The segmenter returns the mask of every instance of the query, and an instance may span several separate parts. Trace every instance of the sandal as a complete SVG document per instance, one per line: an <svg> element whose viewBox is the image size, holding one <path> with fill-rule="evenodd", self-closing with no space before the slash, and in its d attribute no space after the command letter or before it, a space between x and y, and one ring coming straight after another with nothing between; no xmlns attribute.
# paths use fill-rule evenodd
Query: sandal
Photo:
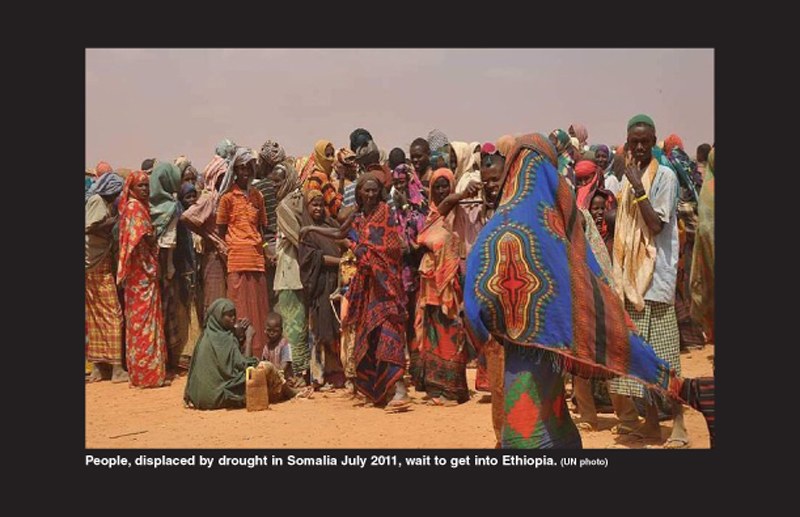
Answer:
<svg viewBox="0 0 800 517"><path fill-rule="evenodd" d="M295 398L304 399L309 399L313 398L314 391L313 387L307 387L300 389L298 393L295 396Z"/></svg>
<svg viewBox="0 0 800 517"><path fill-rule="evenodd" d="M454 400L447 399L441 400L443 399L437 397L433 397L423 403L427 405L445 407L453 407L458 406L458 402Z"/></svg>
<svg viewBox="0 0 800 517"><path fill-rule="evenodd" d="M688 439L676 438L669 438L662 447L665 449L688 449L690 445Z"/></svg>
<svg viewBox="0 0 800 517"><path fill-rule="evenodd" d="M612 434L619 435L630 435L636 431L636 428L630 426L629 424L620 423L616 425L611 429Z"/></svg>
<svg viewBox="0 0 800 517"><path fill-rule="evenodd" d="M590 432L596 432L598 429L596 424L593 424L589 422L577 422L576 427L580 430Z"/></svg>
<svg viewBox="0 0 800 517"><path fill-rule="evenodd" d="M400 399L402 400L392 400L385 406L384 410L391 413L407 411L410 407L411 403L410 399L406 400Z"/></svg>

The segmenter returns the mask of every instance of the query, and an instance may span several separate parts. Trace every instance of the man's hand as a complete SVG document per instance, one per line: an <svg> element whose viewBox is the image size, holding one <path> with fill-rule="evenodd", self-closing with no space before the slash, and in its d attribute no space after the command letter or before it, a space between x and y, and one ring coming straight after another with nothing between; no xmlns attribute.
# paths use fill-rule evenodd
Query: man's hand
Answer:
<svg viewBox="0 0 800 517"><path fill-rule="evenodd" d="M625 175L633 188L637 197L641 197L645 192L641 179L641 163L631 161L626 167L624 171Z"/></svg>

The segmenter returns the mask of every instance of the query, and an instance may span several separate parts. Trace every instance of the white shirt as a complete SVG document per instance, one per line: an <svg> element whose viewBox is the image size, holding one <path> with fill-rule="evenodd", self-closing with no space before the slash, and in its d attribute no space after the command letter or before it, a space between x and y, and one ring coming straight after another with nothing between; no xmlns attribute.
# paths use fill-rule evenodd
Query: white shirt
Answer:
<svg viewBox="0 0 800 517"><path fill-rule="evenodd" d="M677 198L678 180L676 174L666 166L659 165L648 195L648 199L659 218L664 224L661 232L653 237L657 252L653 279L650 286L644 295L644 299L664 303L674 304L677 279L677 270L679 254L679 247L677 217Z"/></svg>
<svg viewBox="0 0 800 517"><path fill-rule="evenodd" d="M621 183L613 173L604 179L604 187L615 195L615 197L619 197L619 193L621 189Z"/></svg>

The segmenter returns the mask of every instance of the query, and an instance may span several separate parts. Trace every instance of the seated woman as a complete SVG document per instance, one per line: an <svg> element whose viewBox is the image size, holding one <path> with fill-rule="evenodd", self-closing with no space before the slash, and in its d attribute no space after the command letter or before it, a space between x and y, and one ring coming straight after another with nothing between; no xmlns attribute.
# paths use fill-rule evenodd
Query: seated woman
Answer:
<svg viewBox="0 0 800 517"><path fill-rule="evenodd" d="M251 341L254 333L253 327L243 322L236 326L236 310L233 302L229 299L221 298L213 302L206 315L204 328L193 353L183 402L189 407L197 409L214 409L245 406L245 375L247 367L256 367L260 361L253 357L245 357L240 350L240 343L236 334L245 334L246 341ZM245 342L245 349L250 350L250 344Z"/></svg>

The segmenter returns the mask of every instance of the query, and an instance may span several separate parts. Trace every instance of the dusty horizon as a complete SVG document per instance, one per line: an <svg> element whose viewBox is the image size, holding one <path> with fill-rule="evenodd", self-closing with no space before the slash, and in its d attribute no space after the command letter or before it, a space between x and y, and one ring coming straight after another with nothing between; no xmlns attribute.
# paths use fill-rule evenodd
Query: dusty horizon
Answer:
<svg viewBox="0 0 800 517"><path fill-rule="evenodd" d="M589 143L622 144L628 118L643 112L654 118L659 141L676 132L683 140L688 155L694 156L698 144L714 142L714 49L166 49L86 49L86 167L105 159L115 168L139 168L143 159L153 157L169 162L184 153L200 171L212 157L217 144L223 137L258 150L267 139L279 141L291 156L309 155L318 139L332 140L336 148L349 147L349 133L359 126L368 129L381 149L408 148L411 141L437 127L452 141L496 141L501 135L567 129L571 123L583 123L589 130Z"/></svg>

